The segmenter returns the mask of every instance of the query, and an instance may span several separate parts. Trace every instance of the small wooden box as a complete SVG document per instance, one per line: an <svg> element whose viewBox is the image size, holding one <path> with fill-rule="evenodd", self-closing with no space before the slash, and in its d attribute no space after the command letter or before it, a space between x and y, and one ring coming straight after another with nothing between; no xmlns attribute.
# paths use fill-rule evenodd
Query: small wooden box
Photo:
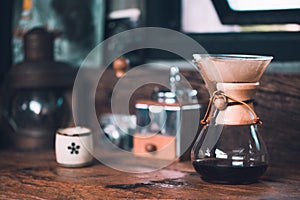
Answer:
<svg viewBox="0 0 300 200"><path fill-rule="evenodd" d="M173 136L167 136L159 134L144 134L136 133L134 136L133 142L134 146L133 152L138 156L155 158L160 159L165 159L172 160L176 158L176 138Z"/></svg>

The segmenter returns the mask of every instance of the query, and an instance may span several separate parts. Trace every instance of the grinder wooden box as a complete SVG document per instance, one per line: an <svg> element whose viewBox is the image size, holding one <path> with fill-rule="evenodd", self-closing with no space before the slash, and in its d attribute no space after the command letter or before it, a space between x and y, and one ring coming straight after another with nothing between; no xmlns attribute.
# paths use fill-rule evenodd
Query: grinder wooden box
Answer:
<svg viewBox="0 0 300 200"><path fill-rule="evenodd" d="M198 131L200 116L200 104L189 104L181 105L178 103L169 103L153 101L138 101L135 106L136 108L137 123L138 127L133 138L133 151L136 156L149 157L153 158L173 160L178 158L182 158L185 151L189 156L189 149ZM156 122L156 128L160 128L155 130L150 127ZM152 112L153 108L162 112ZM162 122L156 120L162 120Z"/></svg>

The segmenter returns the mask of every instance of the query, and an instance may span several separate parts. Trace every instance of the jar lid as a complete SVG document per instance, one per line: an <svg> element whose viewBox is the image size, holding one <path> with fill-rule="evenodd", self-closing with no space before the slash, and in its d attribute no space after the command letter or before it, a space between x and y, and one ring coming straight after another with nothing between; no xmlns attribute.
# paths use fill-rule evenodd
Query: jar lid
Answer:
<svg viewBox="0 0 300 200"><path fill-rule="evenodd" d="M89 128L78 126L74 127L70 127L62 129L59 129L57 132L57 134L61 135L70 136L80 136L89 135L91 134L91 130Z"/></svg>
<svg viewBox="0 0 300 200"><path fill-rule="evenodd" d="M168 90L161 90L159 91L153 93L155 94L152 94L153 101L154 100L159 102L170 103L176 103L177 99L176 98L176 94L175 94L172 92Z"/></svg>

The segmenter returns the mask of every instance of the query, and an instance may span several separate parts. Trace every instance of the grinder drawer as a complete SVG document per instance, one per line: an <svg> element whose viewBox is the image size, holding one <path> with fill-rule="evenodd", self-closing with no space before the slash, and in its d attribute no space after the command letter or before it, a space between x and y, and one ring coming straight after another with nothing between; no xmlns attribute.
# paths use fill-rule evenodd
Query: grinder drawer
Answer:
<svg viewBox="0 0 300 200"><path fill-rule="evenodd" d="M175 136L168 136L157 134L153 135L149 134L142 134L136 133L133 138L133 151L136 156L147 157L161 159L167 159L171 160L176 158L176 141Z"/></svg>

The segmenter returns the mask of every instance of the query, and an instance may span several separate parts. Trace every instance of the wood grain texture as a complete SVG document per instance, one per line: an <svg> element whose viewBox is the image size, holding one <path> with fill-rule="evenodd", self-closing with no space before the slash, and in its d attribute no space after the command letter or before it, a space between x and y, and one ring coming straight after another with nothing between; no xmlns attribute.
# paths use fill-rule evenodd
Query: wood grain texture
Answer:
<svg viewBox="0 0 300 200"><path fill-rule="evenodd" d="M300 108L300 75L292 74L265 74L262 78L260 87L256 95L256 109L257 113L264 123L261 128L261 132L269 151L271 163L276 164L277 162L298 165L300 165L300 160L296 158L299 156L300 148Z"/></svg>
<svg viewBox="0 0 300 200"><path fill-rule="evenodd" d="M212 184L202 181L194 171L190 162L180 163L176 162L169 166L151 173L135 174L120 172L95 162L92 166L81 168L65 168L58 166L55 161L54 152L24 153L9 151L2 151L0 154L0 199L121 199L228 199L297 199L300 195L299 187L300 183L300 174L298 169L292 168L284 168L270 167L265 175L259 182L248 185L230 185Z"/></svg>
<svg viewBox="0 0 300 200"><path fill-rule="evenodd" d="M268 73L263 75L260 83L261 85L255 97L255 111L264 123L259 127L270 154L270 164L267 172L258 183L247 185L224 185L212 184L202 181L193 169L190 162L177 162L167 167L152 173L132 174L118 171L96 162L92 166L83 168L63 168L57 165L53 151L24 153L5 150L0 150L0 199L116 199L120 198L127 199L299 199L300 195L299 187L300 183L300 162L299 157L300 147L299 143L300 139L300 122L300 74L274 74ZM99 81L96 97L96 108L97 114L110 112L110 98L114 87L118 80L110 71ZM199 73L194 71L181 71L199 93L198 97L200 103L207 103L209 96ZM129 107L133 113L135 100L150 98L155 84L148 84L137 89L131 97ZM159 76L165 80L165 74L145 70L138 78L151 81L152 76ZM133 84L136 76L132 76L123 84ZM126 94L126 90L118 94L118 99Z"/></svg>

